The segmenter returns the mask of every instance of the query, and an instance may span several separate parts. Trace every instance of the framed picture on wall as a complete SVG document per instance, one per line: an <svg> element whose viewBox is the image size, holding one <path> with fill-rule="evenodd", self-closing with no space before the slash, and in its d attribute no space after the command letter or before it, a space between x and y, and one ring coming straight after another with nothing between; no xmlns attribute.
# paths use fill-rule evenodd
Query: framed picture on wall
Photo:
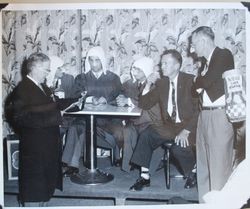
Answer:
<svg viewBox="0 0 250 209"><path fill-rule="evenodd" d="M19 140L7 140L7 155L8 175L8 179L11 180L17 180L18 178L19 159Z"/></svg>

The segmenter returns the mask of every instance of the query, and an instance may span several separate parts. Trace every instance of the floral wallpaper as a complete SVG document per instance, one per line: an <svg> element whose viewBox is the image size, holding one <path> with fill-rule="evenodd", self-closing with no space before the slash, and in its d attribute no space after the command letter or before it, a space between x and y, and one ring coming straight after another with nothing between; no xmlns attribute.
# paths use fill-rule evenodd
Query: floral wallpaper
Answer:
<svg viewBox="0 0 250 209"><path fill-rule="evenodd" d="M21 79L20 73L21 65L25 57L29 56L32 52L39 51L43 52L50 56L54 55L60 57L64 62L70 66L70 73L75 76L84 70L84 61L88 49L95 45L100 45L105 49L108 61L108 68L120 76L122 82L130 78L129 72L132 62L139 57L145 55L153 58L157 65L159 61L160 55L164 49L177 49L183 55L183 65L181 70L192 74L196 73L193 61L188 52L189 45L188 38L193 30L199 26L206 25L212 27L215 33L215 41L218 46L223 48L225 47L231 50L234 56L236 68L242 70L245 74L246 64L246 33L245 10L233 9L97 9L91 9L87 10L56 10L40 11L36 10L32 11L2 11L2 83L3 103L5 97L11 92L13 88ZM6 124L4 122L5 132L8 133Z"/></svg>

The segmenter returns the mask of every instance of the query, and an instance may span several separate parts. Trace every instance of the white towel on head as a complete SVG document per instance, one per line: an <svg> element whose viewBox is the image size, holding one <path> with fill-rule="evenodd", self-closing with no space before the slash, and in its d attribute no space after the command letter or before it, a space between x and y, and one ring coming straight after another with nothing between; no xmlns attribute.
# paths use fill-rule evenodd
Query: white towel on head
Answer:
<svg viewBox="0 0 250 209"><path fill-rule="evenodd" d="M133 63L132 68L134 67L139 68L143 71L147 79L151 73L153 73L154 64L153 59L152 59L148 57L143 57L141 58L140 58ZM133 80L135 81L135 79L133 73L131 73L132 75Z"/></svg>
<svg viewBox="0 0 250 209"><path fill-rule="evenodd" d="M101 62L102 66L102 70L105 75L107 70L105 54L103 48L99 46L96 46L92 48L88 51L85 62L85 73L89 72L91 70L90 65L88 60L90 56L95 56L99 58Z"/></svg>
<svg viewBox="0 0 250 209"><path fill-rule="evenodd" d="M60 58L56 56L51 56L50 59L50 72L46 78L46 84L50 87L54 86L53 85L53 83L57 69L62 66L64 65L64 61Z"/></svg>

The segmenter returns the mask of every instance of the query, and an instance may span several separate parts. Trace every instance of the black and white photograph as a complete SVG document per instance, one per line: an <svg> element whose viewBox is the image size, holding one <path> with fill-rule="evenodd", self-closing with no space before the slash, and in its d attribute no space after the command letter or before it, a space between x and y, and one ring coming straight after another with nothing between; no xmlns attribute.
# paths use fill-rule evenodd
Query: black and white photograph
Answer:
<svg viewBox="0 0 250 209"><path fill-rule="evenodd" d="M250 182L249 177L250 168L247 155L246 131L247 105L247 71L249 67L248 42L249 30L248 25L250 4L234 3L159 3L95 3L69 4L18 4L1 5L1 23L2 121L1 165L0 172L3 179L1 203L4 207L68 207L129 206L158 207L165 205L167 209L178 205L182 208L243 208L250 207Z"/></svg>
<svg viewBox="0 0 250 209"><path fill-rule="evenodd" d="M8 174L8 180L16 180L18 179L19 161L19 141L16 137L15 135L9 135L6 137L8 137L6 141L7 151L7 156Z"/></svg>

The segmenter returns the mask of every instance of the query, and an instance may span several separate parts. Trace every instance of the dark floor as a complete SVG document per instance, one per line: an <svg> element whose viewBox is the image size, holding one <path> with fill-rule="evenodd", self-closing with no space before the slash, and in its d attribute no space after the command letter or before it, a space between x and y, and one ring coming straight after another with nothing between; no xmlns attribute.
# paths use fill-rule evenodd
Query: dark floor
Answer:
<svg viewBox="0 0 250 209"><path fill-rule="evenodd" d="M138 171L136 170L126 173L120 170L120 168L110 166L109 158L98 158L98 165L101 169L114 175L114 180L108 183L100 185L79 185L71 182L69 178L64 178L64 187L63 192L57 190L47 206L94 206L103 205L107 206L118 205L152 205L180 203L197 203L198 198L197 193L197 188L189 189L184 189L185 180L182 178L171 178L171 186L169 190L166 189L164 173L164 169L161 169L154 174L151 178L151 186L146 188L139 192L135 192L129 191L129 187L134 183L138 176ZM7 175L5 175L4 189L5 191L5 206L10 207L14 207L18 206L17 197L18 192L17 181L15 180L11 181L7 180ZM171 175L179 174L175 167L171 164Z"/></svg>

